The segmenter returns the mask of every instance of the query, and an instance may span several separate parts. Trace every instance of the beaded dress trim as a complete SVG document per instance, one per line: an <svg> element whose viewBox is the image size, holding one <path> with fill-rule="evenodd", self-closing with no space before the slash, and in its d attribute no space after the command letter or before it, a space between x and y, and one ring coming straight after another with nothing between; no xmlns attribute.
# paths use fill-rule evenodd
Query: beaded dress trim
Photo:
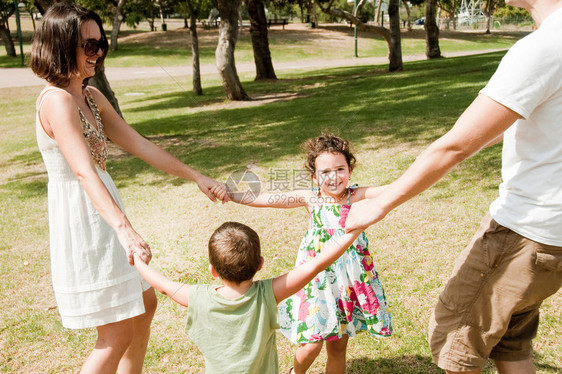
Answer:
<svg viewBox="0 0 562 374"><path fill-rule="evenodd" d="M97 105L94 100L88 88L85 88L86 99L89 107L95 119L96 127L90 124L80 109L79 110L80 118L84 136L89 147L91 155L95 163L101 170L106 171L106 162L108 154L108 146L105 134L104 133L103 126Z"/></svg>

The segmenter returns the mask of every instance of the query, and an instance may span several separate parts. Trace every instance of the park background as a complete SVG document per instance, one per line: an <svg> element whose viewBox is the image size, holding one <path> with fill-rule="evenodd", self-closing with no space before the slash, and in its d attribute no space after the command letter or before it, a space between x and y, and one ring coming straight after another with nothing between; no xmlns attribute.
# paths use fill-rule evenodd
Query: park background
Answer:
<svg viewBox="0 0 562 374"><path fill-rule="evenodd" d="M506 49L529 32L530 26L486 33L481 30L441 31L440 43L444 58L424 61L424 33L421 27L402 32L403 72L387 73L385 42L365 32L358 35L359 58L353 58L353 31L348 25L320 23L313 29L300 22L271 27L268 35L278 81L254 82L252 46L247 28L241 30L236 49L236 60L241 80L252 101L227 101L213 64L218 32L213 28L200 30L204 96L191 94L191 76L173 68L190 65L190 37L181 20L168 19L168 31L151 32L145 23L122 29L119 50L109 54L105 69L126 68L110 81L126 120L137 130L190 165L216 179L225 180L237 171L248 169L260 177L264 189L292 188L294 175L303 170L301 143L327 129L350 140L359 160L351 182L363 185L378 185L391 182L402 173L428 144L446 132L491 76ZM362 334L349 341L348 373L441 373L431 362L426 336L427 323L439 293L450 274L455 258L468 242L498 191L501 148L499 144L462 163L433 187L389 214L385 219L367 230L371 250L388 298L396 332L392 338L378 339ZM0 87L0 309L0 371L10 373L50 373L77 372L95 340L95 330L68 330L61 327L51 287L49 268L46 192L47 176L34 139L34 104L42 85L31 82L20 87ZM305 210L253 209L231 203L224 205L211 202L191 183L163 174L112 146L108 169L117 184L132 223L154 250L152 265L173 279L191 283L213 282L207 268L206 244L210 235L223 221L236 220L252 226L262 238L265 262L258 278L274 277L292 268L299 243L309 221ZM186 310L160 296L145 364L145 373L203 373L203 358L184 333ZM562 373L562 348L560 344L562 299L560 292L544 303L538 337L535 341L535 360L538 373ZM278 344L281 372L291 366L295 349L279 333ZM23 73L19 61L0 52L0 76ZM24 51L28 53L32 27L29 17L23 17ZM326 360L324 351L309 372L321 373ZM135 76L147 66L155 69ZM495 372L490 363L483 372Z"/></svg>

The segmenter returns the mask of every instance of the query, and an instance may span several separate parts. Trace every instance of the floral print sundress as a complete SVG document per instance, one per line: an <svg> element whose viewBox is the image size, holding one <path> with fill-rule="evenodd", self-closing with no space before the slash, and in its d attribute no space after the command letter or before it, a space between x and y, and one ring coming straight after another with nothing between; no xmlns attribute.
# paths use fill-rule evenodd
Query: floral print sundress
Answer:
<svg viewBox="0 0 562 374"><path fill-rule="evenodd" d="M392 332L392 323L384 291L368 248L368 241L363 231L344 254L297 293L282 302L279 309L279 323L282 334L293 343L298 344L341 339L345 333L351 338L358 332L367 331L374 336L390 336ZM344 235L345 222L350 209L349 196L354 193L355 186L349 189L346 205L326 203L314 206L310 214L310 226L301 242L296 261L297 266L316 256L330 239Z"/></svg>

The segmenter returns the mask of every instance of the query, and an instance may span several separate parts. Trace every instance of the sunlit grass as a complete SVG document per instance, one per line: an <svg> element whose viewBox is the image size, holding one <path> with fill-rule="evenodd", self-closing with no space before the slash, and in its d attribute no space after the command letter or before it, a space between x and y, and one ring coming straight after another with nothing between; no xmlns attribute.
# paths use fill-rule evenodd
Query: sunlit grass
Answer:
<svg viewBox="0 0 562 374"><path fill-rule="evenodd" d="M256 100L239 103L226 103L219 79L213 75L203 79L205 96L193 97L188 79L173 80L119 81L113 85L125 117L137 130L195 168L215 178L225 180L231 172L248 167L260 176L266 189L271 170L294 170L302 168L301 142L327 129L350 139L359 161L351 182L363 185L381 185L398 177L430 142L446 132L491 76L503 53L492 54L407 63L403 73L387 74L385 65L326 69L278 71L279 82L254 83L252 74L240 74L245 90ZM361 374L384 373L442 373L431 362L426 336L427 322L455 259L475 231L490 202L497 196L501 148L495 145L463 163L432 188L394 211L383 221L367 230L372 252L389 301L396 332L390 339L374 339L362 333L350 341L348 353L348 372ZM52 373L77 372L96 340L94 330L72 331L61 328L50 283L46 194L47 177L34 139L34 104L41 87L24 88L0 89L0 100L6 108L0 120L0 287L0 368L3 372ZM266 261L259 278L273 277L292 268L298 245L308 223L305 210L254 209L234 204L219 205L208 201L194 184L162 174L138 160L113 149L108 168L118 186L133 225L150 244L155 254L152 265L172 278L186 282L212 282L207 270L206 244L212 231L226 220L241 221L253 227L261 237ZM202 373L204 365L202 357L184 333L186 310L160 295L145 367L147 373ZM559 336L562 329L562 297L559 293L545 302L541 315L542 323L535 344L537 373L556 373L562 371L562 349ZM291 366L294 349L280 334L277 341L282 372ZM309 372L322 373L326 360L324 351ZM493 373L493 366L488 365L484 373Z"/></svg>

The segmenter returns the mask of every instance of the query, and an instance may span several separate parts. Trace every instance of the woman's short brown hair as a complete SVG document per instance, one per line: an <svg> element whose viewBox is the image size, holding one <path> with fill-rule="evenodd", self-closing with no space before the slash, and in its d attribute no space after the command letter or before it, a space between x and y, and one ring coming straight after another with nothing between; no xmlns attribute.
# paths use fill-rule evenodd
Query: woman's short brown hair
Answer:
<svg viewBox="0 0 562 374"><path fill-rule="evenodd" d="M209 254L209 261L221 279L239 284L245 281L252 279L258 270L261 264L261 253L260 240L258 234L251 228L241 223L235 222L225 222L212 234L208 244Z"/></svg>
<svg viewBox="0 0 562 374"><path fill-rule="evenodd" d="M86 22L93 19L99 27L102 39L107 40L100 17L94 12L76 4L61 2L52 5L47 11L34 35L32 46L30 65L36 75L59 87L66 87L69 83L70 77L78 72L77 59L77 52L80 42L80 27ZM97 60L96 72L100 69L108 50L106 46L103 50L103 56Z"/></svg>
<svg viewBox="0 0 562 374"><path fill-rule="evenodd" d="M332 134L327 133L323 133L318 137L309 139L304 143L303 147L306 153L306 157L304 167L313 175L315 175L316 171L315 161L318 156L323 153L341 153L345 158L350 170L353 170L356 162L356 158L351 151L350 146L348 141Z"/></svg>

